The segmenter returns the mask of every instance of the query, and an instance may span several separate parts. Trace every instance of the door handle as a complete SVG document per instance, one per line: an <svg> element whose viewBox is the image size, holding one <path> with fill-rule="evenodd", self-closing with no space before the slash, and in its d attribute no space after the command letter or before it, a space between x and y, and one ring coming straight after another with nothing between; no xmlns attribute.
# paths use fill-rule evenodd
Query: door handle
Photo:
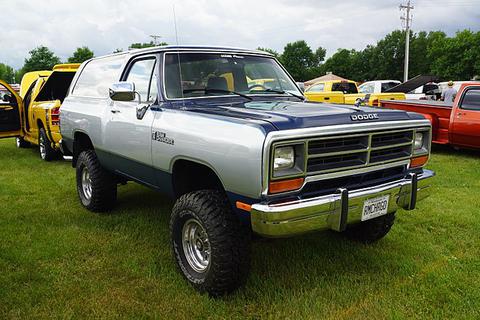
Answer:
<svg viewBox="0 0 480 320"><path fill-rule="evenodd" d="M120 110L119 109L114 107L115 108L111 108L110 112L113 113L120 113Z"/></svg>

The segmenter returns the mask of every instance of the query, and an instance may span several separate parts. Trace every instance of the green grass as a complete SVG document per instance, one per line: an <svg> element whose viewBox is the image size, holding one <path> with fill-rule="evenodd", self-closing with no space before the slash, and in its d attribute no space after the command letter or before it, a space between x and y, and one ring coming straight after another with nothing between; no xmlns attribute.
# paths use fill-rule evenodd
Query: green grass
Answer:
<svg viewBox="0 0 480 320"><path fill-rule="evenodd" d="M36 149L17 150L12 139L0 140L0 318L123 318L228 319L251 318L327 319L480 318L480 154L436 148L429 166L437 172L432 196L419 204L416 211L400 213L390 234L376 244L367 246L350 241L333 232L321 232L288 239L257 241L253 243L252 271L246 286L233 295L217 300L196 292L185 282L177 271L169 248L168 221L172 202L156 193L134 183L119 187L119 202L113 213L106 215L95 215L83 209L77 198L74 181L74 171L67 161L41 162Z"/></svg>

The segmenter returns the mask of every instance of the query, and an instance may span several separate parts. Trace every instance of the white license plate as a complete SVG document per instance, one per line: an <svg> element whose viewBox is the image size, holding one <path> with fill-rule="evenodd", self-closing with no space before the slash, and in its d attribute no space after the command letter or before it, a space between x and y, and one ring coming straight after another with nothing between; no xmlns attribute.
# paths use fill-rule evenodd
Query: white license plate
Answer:
<svg viewBox="0 0 480 320"><path fill-rule="evenodd" d="M369 220L370 219L387 214L388 208L389 199L389 195L385 195L380 197L369 199L364 202L361 221Z"/></svg>

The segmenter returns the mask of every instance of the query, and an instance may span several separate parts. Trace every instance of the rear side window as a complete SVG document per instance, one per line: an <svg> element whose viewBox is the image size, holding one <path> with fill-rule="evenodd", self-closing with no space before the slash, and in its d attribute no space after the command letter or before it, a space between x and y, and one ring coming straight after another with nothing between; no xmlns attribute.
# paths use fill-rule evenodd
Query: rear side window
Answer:
<svg viewBox="0 0 480 320"><path fill-rule="evenodd" d="M384 92L398 85L398 83L392 82L385 82L381 84L381 92Z"/></svg>
<svg viewBox="0 0 480 320"><path fill-rule="evenodd" d="M356 85L354 83L346 82L341 82L337 83L333 83L332 86L332 91L340 91L344 93L345 94L354 94L358 93Z"/></svg>
<svg viewBox="0 0 480 320"><path fill-rule="evenodd" d="M317 84L312 86L307 89L307 92L323 92L324 90L324 84Z"/></svg>
<svg viewBox="0 0 480 320"><path fill-rule="evenodd" d="M116 56L107 58L103 58L90 61L83 69L77 81L73 90L72 95L78 96L99 97L108 97L108 90L113 83L118 81L120 74L120 69L124 60L124 55Z"/></svg>
<svg viewBox="0 0 480 320"><path fill-rule="evenodd" d="M155 72L155 58L148 58L146 59L138 60L134 62L129 71L126 81L135 83L135 89L140 95L142 102L153 102L157 97L157 84Z"/></svg>
<svg viewBox="0 0 480 320"><path fill-rule="evenodd" d="M359 87L359 91L362 93L373 93L374 91L374 84L364 84Z"/></svg>
<svg viewBox="0 0 480 320"><path fill-rule="evenodd" d="M462 101L461 108L469 110L480 111L480 89L469 89L465 94Z"/></svg>

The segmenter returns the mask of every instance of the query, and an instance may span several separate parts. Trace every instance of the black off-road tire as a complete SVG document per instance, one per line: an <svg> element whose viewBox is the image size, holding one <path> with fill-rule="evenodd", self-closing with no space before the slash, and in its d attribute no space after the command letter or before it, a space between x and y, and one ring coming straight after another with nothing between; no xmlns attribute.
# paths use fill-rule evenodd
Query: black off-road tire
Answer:
<svg viewBox="0 0 480 320"><path fill-rule="evenodd" d="M76 165L76 183L78 195L83 206L89 210L95 212L105 212L110 210L114 206L117 196L117 183L114 175L102 167L93 149L80 152ZM89 193L86 191L82 182L84 173L87 173L89 178L84 181L89 181Z"/></svg>
<svg viewBox="0 0 480 320"><path fill-rule="evenodd" d="M50 161L56 159L58 159L60 153L51 147L51 143L48 137L44 128L40 128L38 142L40 155L41 159L45 161Z"/></svg>
<svg viewBox="0 0 480 320"><path fill-rule="evenodd" d="M224 295L234 291L245 283L250 269L250 234L247 227L242 224L232 210L224 193L214 190L202 190L183 195L176 202L172 211L170 226L172 249L179 270L194 288L201 292L206 292L214 297ZM200 272L196 271L187 259L182 238L185 226L192 221L196 221L200 224L207 236L210 250L209 261L205 270Z"/></svg>
<svg viewBox="0 0 480 320"><path fill-rule="evenodd" d="M348 237L355 240L368 244L373 243L381 239L387 235L394 223L395 217L395 213L391 213L379 217L356 224L348 227L345 232Z"/></svg>
<svg viewBox="0 0 480 320"><path fill-rule="evenodd" d="M21 137L16 137L16 144L17 148L26 148L30 147L30 143L26 141Z"/></svg>

